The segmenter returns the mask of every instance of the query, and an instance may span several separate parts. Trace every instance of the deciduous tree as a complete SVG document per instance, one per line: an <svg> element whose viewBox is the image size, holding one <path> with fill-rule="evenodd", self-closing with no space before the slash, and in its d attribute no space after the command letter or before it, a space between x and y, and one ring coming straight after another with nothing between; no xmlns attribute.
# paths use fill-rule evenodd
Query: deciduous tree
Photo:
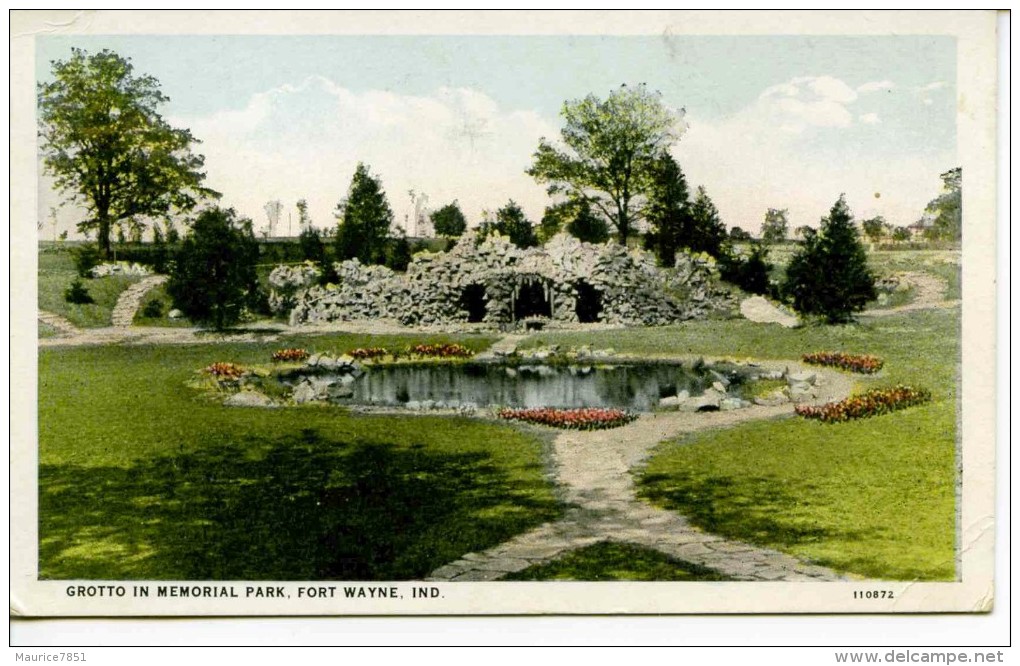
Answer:
<svg viewBox="0 0 1020 666"><path fill-rule="evenodd" d="M465 231L467 227L467 221L456 200L451 203L444 206L433 212L430 217L433 225L434 232L438 235L453 238L460 237Z"/></svg>
<svg viewBox="0 0 1020 666"><path fill-rule="evenodd" d="M927 235L931 238L945 240L960 240L962 236L962 169L958 167L944 173L940 176L943 182L943 192L929 203L925 210L925 215L932 221Z"/></svg>
<svg viewBox="0 0 1020 666"><path fill-rule="evenodd" d="M786 240L789 226L788 219L788 209L781 209L769 208L766 213L762 228L762 232L761 237L763 242L767 244L774 244Z"/></svg>
<svg viewBox="0 0 1020 666"><path fill-rule="evenodd" d="M100 251L107 258L111 252L111 230L120 222L134 218L166 218L176 211L189 211L202 199L219 195L204 186L203 156L191 152L197 142L189 130L173 128L158 114L158 108L168 100L155 77L136 74L130 61L107 49L93 55L76 48L68 60L52 62L53 80L38 84L39 135L45 171L54 177L56 188L72 202L83 205L90 217L79 224L80 231L95 231Z"/></svg>
<svg viewBox="0 0 1020 666"><path fill-rule="evenodd" d="M602 214L615 227L619 243L626 244L636 221L643 218L643 199L652 183L652 174L657 158L677 140L681 132L680 116L665 105L660 96L641 85L636 87L623 86L612 92L604 101L593 95L565 103L561 113L565 123L561 133L562 145L554 145L543 138L533 156L533 165L526 171L539 182L547 184L549 194L587 201L592 208Z"/></svg>

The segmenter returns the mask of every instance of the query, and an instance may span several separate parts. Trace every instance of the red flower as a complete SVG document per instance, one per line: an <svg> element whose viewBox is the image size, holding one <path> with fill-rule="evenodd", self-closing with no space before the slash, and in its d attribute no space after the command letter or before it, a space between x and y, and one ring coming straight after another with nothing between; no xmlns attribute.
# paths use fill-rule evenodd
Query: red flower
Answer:
<svg viewBox="0 0 1020 666"><path fill-rule="evenodd" d="M515 420L566 429L587 430L595 430L619 427L631 422L636 419L638 415L619 409L593 408L561 409L547 408L515 409L505 408L497 412L500 419Z"/></svg>
<svg viewBox="0 0 1020 666"><path fill-rule="evenodd" d="M819 352L804 355L802 359L805 363L824 366L835 367L854 372L865 374L875 374L884 366L884 361L876 356L868 355L853 355L840 352Z"/></svg>
<svg viewBox="0 0 1020 666"><path fill-rule="evenodd" d="M243 368L233 363L225 362L216 362L205 368L201 371L213 376L218 380L235 380L241 377L244 372Z"/></svg>
<svg viewBox="0 0 1020 666"><path fill-rule="evenodd" d="M309 356L309 352L303 349L290 348L288 349L282 349L277 351L272 354L272 361L279 362L293 362L306 360Z"/></svg>
<svg viewBox="0 0 1020 666"><path fill-rule="evenodd" d="M845 422L849 420L880 415L908 407L929 402L932 398L929 390L900 385L890 388L874 389L862 394L856 395L839 402L828 403L820 406L800 405L795 407L796 413L806 418L817 419L827 423Z"/></svg>
<svg viewBox="0 0 1020 666"><path fill-rule="evenodd" d="M358 360L372 360L381 358L389 353L385 348L375 347L371 347L367 348L358 348L348 351L347 355Z"/></svg>
<svg viewBox="0 0 1020 666"><path fill-rule="evenodd" d="M459 344L453 343L438 343L434 344L420 344L412 346L407 349L408 354L423 357L454 358L465 358L473 356L473 352Z"/></svg>

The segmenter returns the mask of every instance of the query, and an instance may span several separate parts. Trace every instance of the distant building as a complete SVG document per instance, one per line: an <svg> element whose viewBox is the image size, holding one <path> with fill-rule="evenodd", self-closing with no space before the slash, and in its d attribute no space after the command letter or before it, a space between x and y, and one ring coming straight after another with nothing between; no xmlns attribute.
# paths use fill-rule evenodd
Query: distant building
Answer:
<svg viewBox="0 0 1020 666"><path fill-rule="evenodd" d="M416 193L413 189L409 193L413 207L414 207L413 218L408 226L408 232L410 236L418 238L431 238L435 236L435 232L430 217L431 210L428 206L429 199L427 194L423 193Z"/></svg>

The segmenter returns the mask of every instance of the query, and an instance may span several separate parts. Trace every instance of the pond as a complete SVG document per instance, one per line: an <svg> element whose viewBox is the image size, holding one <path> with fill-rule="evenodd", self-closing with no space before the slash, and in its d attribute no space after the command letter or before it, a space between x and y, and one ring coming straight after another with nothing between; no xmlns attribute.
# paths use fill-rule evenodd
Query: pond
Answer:
<svg viewBox="0 0 1020 666"><path fill-rule="evenodd" d="M552 407L560 408L609 407L649 412L659 404L660 399L686 390L692 397L700 394L722 375L730 382L740 383L742 374L732 366L713 366L714 370L706 366L695 367L674 362L623 362L608 364L546 364L540 363L513 365L490 362L469 362L452 364L404 364L367 366L355 375L335 373L299 374L284 381L292 386L302 382L318 385L314 392L327 395L330 403L416 408L423 407L445 408L499 406L519 408Z"/></svg>

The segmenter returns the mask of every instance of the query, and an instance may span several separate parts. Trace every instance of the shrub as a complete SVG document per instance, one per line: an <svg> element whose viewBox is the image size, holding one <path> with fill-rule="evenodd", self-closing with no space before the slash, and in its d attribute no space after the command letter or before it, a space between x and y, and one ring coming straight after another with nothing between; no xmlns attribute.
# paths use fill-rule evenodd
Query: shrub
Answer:
<svg viewBox="0 0 1020 666"><path fill-rule="evenodd" d="M413 254L411 245L405 234L401 233L394 238L391 238L387 247L385 265L392 270L400 272L405 272L412 259Z"/></svg>
<svg viewBox="0 0 1020 666"><path fill-rule="evenodd" d="M875 356L869 355L855 355L838 352L819 352L803 355L802 360L807 364L834 367L863 374L874 374L881 370L884 364L883 360Z"/></svg>
<svg viewBox="0 0 1020 666"><path fill-rule="evenodd" d="M77 304L91 304L95 302L82 282L80 278L76 278L72 282L68 289L64 293L65 300L70 303Z"/></svg>
<svg viewBox="0 0 1020 666"><path fill-rule="evenodd" d="M256 268L259 250L252 229L250 220L237 220L232 209L210 208L200 213L179 251L167 288L175 306L193 321L210 325L219 330L238 322L246 310L261 307L261 298Z"/></svg>
<svg viewBox="0 0 1020 666"><path fill-rule="evenodd" d="M768 249L760 243L756 242L752 244L750 255L745 259L739 256L724 256L720 262L720 276L727 281L750 293L761 295L771 295L771 287L768 276L772 266L767 260L768 256Z"/></svg>
<svg viewBox="0 0 1020 666"><path fill-rule="evenodd" d="M157 319L163 316L163 305L161 301L157 299L150 299L145 305L142 310L143 317L151 319Z"/></svg>
<svg viewBox="0 0 1020 666"><path fill-rule="evenodd" d="M84 244L71 250L71 255L78 275L83 278L87 278L91 277L91 270L101 262L101 255L97 247L91 244Z"/></svg>
<svg viewBox="0 0 1020 666"><path fill-rule="evenodd" d="M899 385L891 388L874 389L861 394L852 396L842 401L819 406L799 405L794 408L799 416L820 420L826 423L835 423L881 415L931 401L931 393L925 389L916 389L909 386Z"/></svg>
<svg viewBox="0 0 1020 666"><path fill-rule="evenodd" d="M299 362L308 359L310 355L309 352L303 349L295 348L279 349L271 355L271 360L275 362Z"/></svg>
<svg viewBox="0 0 1020 666"><path fill-rule="evenodd" d="M566 409L544 408L518 409L505 408L498 411L497 416L502 419L520 421L564 429L583 430L589 431L613 428L625 425L635 420L637 415L621 409L589 408Z"/></svg>

